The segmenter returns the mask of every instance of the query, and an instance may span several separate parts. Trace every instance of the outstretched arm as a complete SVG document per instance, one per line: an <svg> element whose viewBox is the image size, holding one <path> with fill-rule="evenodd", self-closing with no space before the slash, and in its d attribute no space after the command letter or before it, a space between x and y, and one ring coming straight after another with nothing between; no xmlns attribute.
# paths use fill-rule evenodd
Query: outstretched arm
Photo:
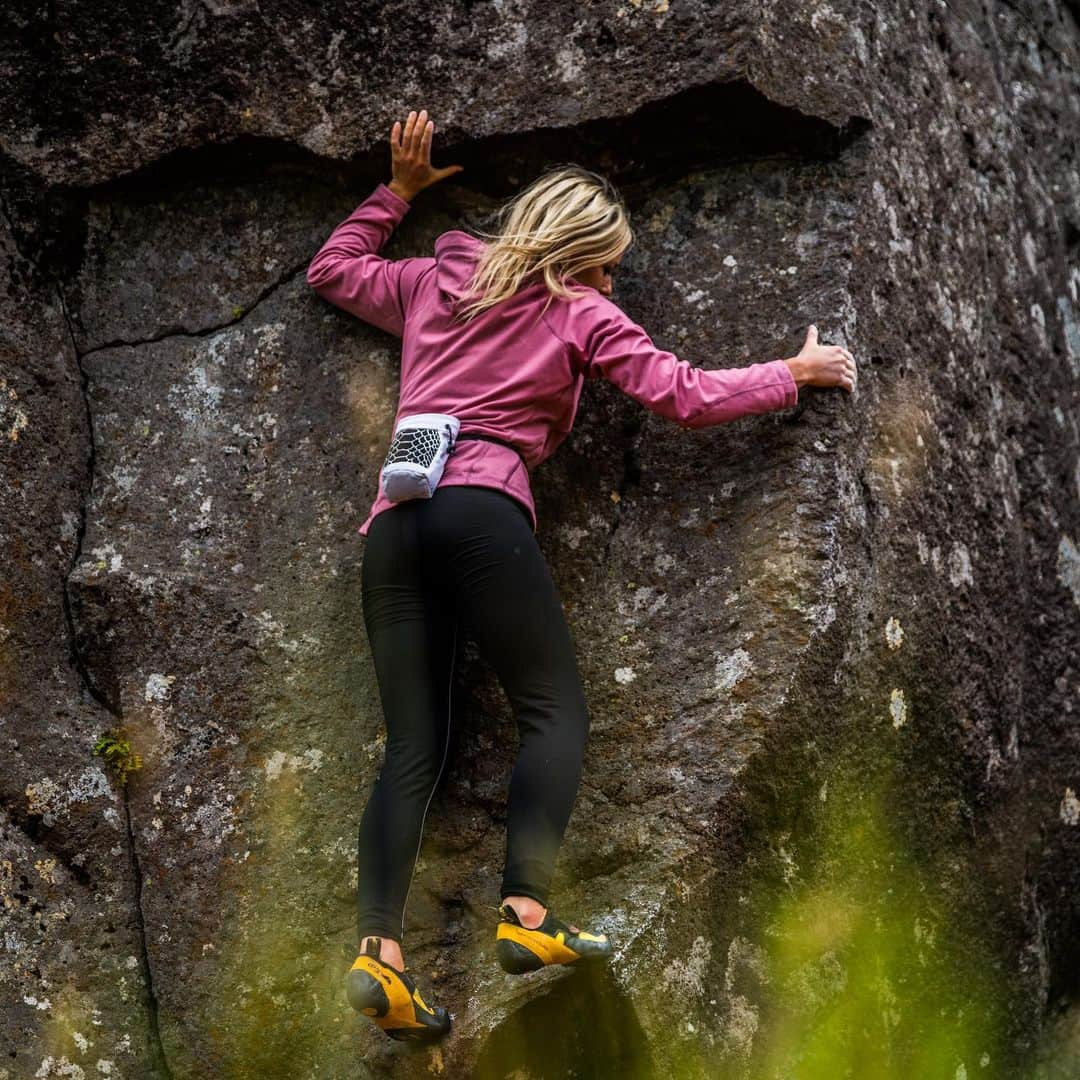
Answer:
<svg viewBox="0 0 1080 1080"><path fill-rule="evenodd" d="M799 389L786 360L776 359L739 368L710 370L696 367L655 346L646 331L612 302L598 296L590 307L588 328L581 343L581 359L586 378L604 377L652 411L687 428L700 428L731 421L746 415L761 413L796 405Z"/></svg>
<svg viewBox="0 0 1080 1080"><path fill-rule="evenodd" d="M409 203L391 190L386 184L380 183L368 198L337 226L308 267L306 277L313 289L330 302L398 337L403 336L405 316L416 279L434 262L432 258L411 258L394 261L380 257L377 253L409 208Z"/></svg>
<svg viewBox="0 0 1080 1080"><path fill-rule="evenodd" d="M434 124L426 119L425 109L418 115L411 111L402 134L400 121L395 121L391 132L392 178L389 184L380 183L363 203L338 225L311 262L306 275L308 283L326 300L401 338L411 294L420 275L435 264L430 256L390 261L377 254L410 207L410 200L427 186L462 169L458 165L436 170L430 164L430 150Z"/></svg>

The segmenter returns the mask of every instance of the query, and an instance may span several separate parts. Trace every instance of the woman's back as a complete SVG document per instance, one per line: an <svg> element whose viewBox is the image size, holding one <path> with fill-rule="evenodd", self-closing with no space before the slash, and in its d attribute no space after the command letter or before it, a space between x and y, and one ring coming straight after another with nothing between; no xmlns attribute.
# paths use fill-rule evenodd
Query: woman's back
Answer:
<svg viewBox="0 0 1080 1080"><path fill-rule="evenodd" d="M506 439L520 448L530 469L549 456L570 430L583 378L572 366L566 344L554 333L547 316L540 314L548 292L542 281L527 285L512 296L466 322L454 318L454 305L464 294L484 243L460 230L452 230L437 237L431 269L418 277L406 312L398 416L426 411L447 412L461 417L463 430L486 432Z"/></svg>
<svg viewBox="0 0 1080 1080"><path fill-rule="evenodd" d="M571 277L565 281L579 296L550 298L544 281L529 284L466 322L453 318L452 307L465 291L484 243L458 229L442 233L434 243L435 256L388 260L376 254L411 205L383 183L336 228L308 267L307 280L322 297L402 339L401 384L396 420L425 411L451 413L461 420L461 433L489 434L518 448L484 440L461 440L446 465L439 485L471 484L496 488L523 503L536 530L536 516L528 472L552 454L572 429L584 379L602 376L646 407L684 427L704 427L797 404L798 389L788 366L782 358L739 368L709 370L698 368L655 346L647 332L604 295ZM373 517L393 506L380 487L367 518L357 531L366 536Z"/></svg>

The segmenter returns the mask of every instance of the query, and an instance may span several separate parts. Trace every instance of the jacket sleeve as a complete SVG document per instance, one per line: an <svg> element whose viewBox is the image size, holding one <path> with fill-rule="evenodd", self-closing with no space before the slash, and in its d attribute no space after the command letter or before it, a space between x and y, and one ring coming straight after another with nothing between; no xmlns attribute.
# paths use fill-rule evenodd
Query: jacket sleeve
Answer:
<svg viewBox="0 0 1080 1080"><path fill-rule="evenodd" d="M385 183L379 183L371 195L337 226L309 264L306 275L308 284L326 300L398 337L403 336L405 319L413 290L420 275L435 264L432 258L410 258L394 261L380 257L377 253L410 207L410 203L396 194Z"/></svg>
<svg viewBox="0 0 1080 1080"><path fill-rule="evenodd" d="M751 415L793 406L798 402L798 387L784 359L776 359L739 368L709 370L693 366L656 346L645 330L605 297L600 303L588 306L588 316L580 347L580 358L586 379L605 378L648 409L687 428L703 428Z"/></svg>

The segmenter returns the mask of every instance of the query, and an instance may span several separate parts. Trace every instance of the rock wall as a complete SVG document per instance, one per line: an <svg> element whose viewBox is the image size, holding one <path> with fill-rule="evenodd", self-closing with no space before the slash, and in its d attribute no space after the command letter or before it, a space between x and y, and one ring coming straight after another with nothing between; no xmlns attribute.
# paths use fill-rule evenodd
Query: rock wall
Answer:
<svg viewBox="0 0 1080 1080"><path fill-rule="evenodd" d="M733 4L631 0L606 7L509 3L296 6L190 2L125 9L69 4L7 8L0 48L0 237L6 285L0 296L0 793L5 962L0 1077L646 1076L866 1075L1052 1075L1036 1045L1043 1022L1075 998L1080 936L1080 753L1077 646L1080 617L1080 198L1077 6L1067 3ZM451 1038L420 1054L387 1042L346 1005L341 983L354 949L355 827L382 754L381 714L359 606L360 523L372 498L397 399L398 342L314 297L302 272L327 233L387 174L389 125L423 105L440 126L435 159L466 171L419 198L385 254L424 254L444 228L486 226L497 204L555 159L605 170L623 189L637 234L615 297L663 346L706 368L795 354L811 321L861 362L858 393L804 389L797 409L691 433L646 412L606 384L587 384L572 436L532 477L545 549L576 637L593 723L583 782L555 880L559 912L610 932L619 950L608 974L555 970L516 980L494 966L493 939L514 723L495 677L467 641L455 695L451 766L429 813L406 924L409 967L455 1015Z"/></svg>

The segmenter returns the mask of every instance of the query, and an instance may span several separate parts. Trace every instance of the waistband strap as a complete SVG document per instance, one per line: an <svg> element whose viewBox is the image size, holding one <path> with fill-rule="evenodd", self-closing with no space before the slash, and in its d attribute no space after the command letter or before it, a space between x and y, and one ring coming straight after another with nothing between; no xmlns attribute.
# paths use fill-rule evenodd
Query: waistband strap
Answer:
<svg viewBox="0 0 1080 1080"><path fill-rule="evenodd" d="M460 433L457 437L457 442L466 439L480 439L500 444L509 447L519 454L525 462L520 449L511 443L503 439L485 434L475 433Z"/></svg>

